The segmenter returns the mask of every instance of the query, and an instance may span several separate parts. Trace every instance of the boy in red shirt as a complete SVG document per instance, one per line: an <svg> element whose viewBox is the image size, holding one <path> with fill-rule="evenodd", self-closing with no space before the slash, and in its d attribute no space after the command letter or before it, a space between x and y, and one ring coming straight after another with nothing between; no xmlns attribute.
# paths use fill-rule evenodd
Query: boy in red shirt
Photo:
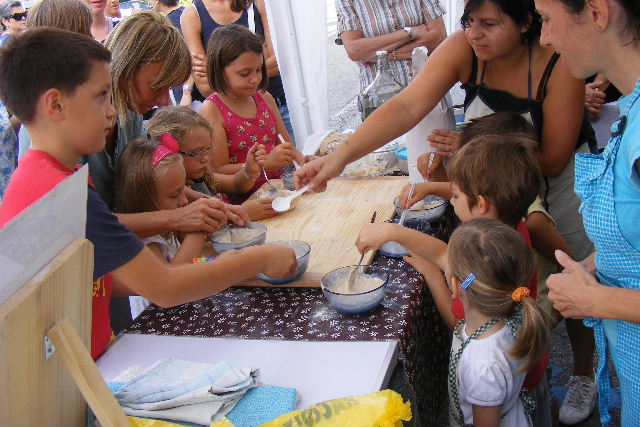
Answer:
<svg viewBox="0 0 640 427"><path fill-rule="evenodd" d="M115 111L110 101L111 84L110 53L100 44L87 36L47 27L28 31L16 37L0 51L0 98L28 129L32 138L32 149L23 156L11 180L0 209L0 228L74 172L77 160L81 155L94 153L104 149L107 134L115 117ZM223 290L233 284L261 273L274 277L284 277L293 273L296 267L295 254L291 249L279 246L257 246L218 257L215 261L191 265L171 266L163 263L111 213L91 184L88 188L86 237L94 244L94 281L91 355L96 358L104 351L112 336L109 324L109 302L111 295L141 295L161 306L172 306L207 297Z"/></svg>

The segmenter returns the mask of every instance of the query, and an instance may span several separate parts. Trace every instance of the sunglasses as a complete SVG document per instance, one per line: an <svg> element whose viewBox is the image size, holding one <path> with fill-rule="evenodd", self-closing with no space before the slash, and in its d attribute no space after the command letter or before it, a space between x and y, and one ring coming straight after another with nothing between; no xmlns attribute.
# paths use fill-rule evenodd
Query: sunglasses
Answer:
<svg viewBox="0 0 640 427"><path fill-rule="evenodd" d="M11 15L4 16L5 19L13 19L17 21L22 21L22 20L27 18L27 13L26 11L24 12L15 13Z"/></svg>
<svg viewBox="0 0 640 427"><path fill-rule="evenodd" d="M210 153L211 149L211 147L208 148L202 151L196 152L190 152L179 150L178 153L188 157L194 158L198 160L200 160L205 156L206 156Z"/></svg>

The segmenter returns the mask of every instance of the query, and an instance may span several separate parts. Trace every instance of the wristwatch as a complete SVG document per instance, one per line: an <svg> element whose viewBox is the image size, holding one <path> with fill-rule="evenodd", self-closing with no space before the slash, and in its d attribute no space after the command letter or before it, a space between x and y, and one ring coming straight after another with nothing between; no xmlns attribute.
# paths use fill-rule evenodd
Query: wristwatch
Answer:
<svg viewBox="0 0 640 427"><path fill-rule="evenodd" d="M402 29L408 33L409 41L410 42L412 42L414 38L413 35L413 31L411 27L407 26Z"/></svg>
<svg viewBox="0 0 640 427"><path fill-rule="evenodd" d="M190 92L193 91L193 87L192 85L184 84L182 88L184 90L182 91L186 91Z"/></svg>

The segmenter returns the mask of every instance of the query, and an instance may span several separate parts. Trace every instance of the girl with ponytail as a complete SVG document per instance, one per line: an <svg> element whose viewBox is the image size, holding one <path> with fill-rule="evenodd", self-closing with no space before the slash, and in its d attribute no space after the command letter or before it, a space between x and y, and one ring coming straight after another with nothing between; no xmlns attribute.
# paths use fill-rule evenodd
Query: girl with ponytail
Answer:
<svg viewBox="0 0 640 427"><path fill-rule="evenodd" d="M515 230L500 222L488 219L475 219L461 225L452 235L448 248L449 267L447 277L454 298L459 297L464 305L465 320L459 322L454 331L449 368L449 384L451 425L529 426L533 400L522 386L527 371L539 360L547 346L550 332L549 316L536 304L527 287L533 268L532 254L523 239Z"/></svg>

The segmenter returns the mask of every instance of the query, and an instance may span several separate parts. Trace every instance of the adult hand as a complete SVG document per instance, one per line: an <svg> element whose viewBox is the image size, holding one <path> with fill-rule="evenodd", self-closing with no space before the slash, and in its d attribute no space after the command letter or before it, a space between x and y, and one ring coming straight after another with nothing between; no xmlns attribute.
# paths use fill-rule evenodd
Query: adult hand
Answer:
<svg viewBox="0 0 640 427"><path fill-rule="evenodd" d="M201 54L191 53L192 61L192 72L195 76L203 78L207 78L207 73L206 56Z"/></svg>
<svg viewBox="0 0 640 427"><path fill-rule="evenodd" d="M427 139L433 148L436 148L442 156L450 158L455 154L459 147L459 143L460 135L457 131L441 129L434 129Z"/></svg>
<svg viewBox="0 0 640 427"><path fill-rule="evenodd" d="M605 102L606 98L606 94L600 88L603 84L600 82L594 82L585 85L585 105L588 111L590 120L595 122L595 121L599 120L601 107Z"/></svg>
<svg viewBox="0 0 640 427"><path fill-rule="evenodd" d="M170 217L169 218L172 230L184 232L195 232L200 231L209 234L214 232L227 222L227 217L225 205L223 202L215 198L201 198L181 208L166 211Z"/></svg>
<svg viewBox="0 0 640 427"><path fill-rule="evenodd" d="M392 232L393 227L397 227L393 224L375 223L368 223L363 226L356 240L355 244L361 254L363 254L370 250L377 251L385 242L392 240L390 236Z"/></svg>
<svg viewBox="0 0 640 427"><path fill-rule="evenodd" d="M224 203L223 202L226 215L228 221L241 226L247 222L251 221L246 211L243 206L239 205L235 205Z"/></svg>
<svg viewBox="0 0 640 427"><path fill-rule="evenodd" d="M298 190L305 185L309 184L311 192L321 192L326 190L327 181L340 175L344 169L346 163L342 161L338 150L324 156L320 157L304 165L294 173L294 184Z"/></svg>
<svg viewBox="0 0 640 427"><path fill-rule="evenodd" d="M434 152L429 152L419 156L417 160L417 167L420 174L426 179L430 181L432 180L434 171L440 166L442 162L442 157L440 153ZM433 155L433 161L430 160ZM429 163L431 162L431 166Z"/></svg>
<svg viewBox="0 0 640 427"><path fill-rule="evenodd" d="M264 163L265 168L271 170L275 170L292 164L292 162L296 154L296 150L290 142L286 142L278 145L274 147L271 151L266 157Z"/></svg>
<svg viewBox="0 0 640 427"><path fill-rule="evenodd" d="M297 267L297 262L295 253L293 249L288 247L277 245L264 245L259 247L265 252L264 257L266 265L262 272L264 274L270 277L279 278L286 277L294 274Z"/></svg>
<svg viewBox="0 0 640 427"><path fill-rule="evenodd" d="M571 318L583 318L593 316L592 309L597 300L597 291L602 285L598 283L594 276L589 273L580 263L574 261L562 251L556 250L556 258L561 266L565 267L562 273L550 275L547 281L547 286L549 290L548 298L553 302L554 306L564 317Z"/></svg>
<svg viewBox="0 0 640 427"><path fill-rule="evenodd" d="M257 220L274 217L278 214L272 207L273 198L266 198L262 199L251 199L247 200L242 204L251 220Z"/></svg>

